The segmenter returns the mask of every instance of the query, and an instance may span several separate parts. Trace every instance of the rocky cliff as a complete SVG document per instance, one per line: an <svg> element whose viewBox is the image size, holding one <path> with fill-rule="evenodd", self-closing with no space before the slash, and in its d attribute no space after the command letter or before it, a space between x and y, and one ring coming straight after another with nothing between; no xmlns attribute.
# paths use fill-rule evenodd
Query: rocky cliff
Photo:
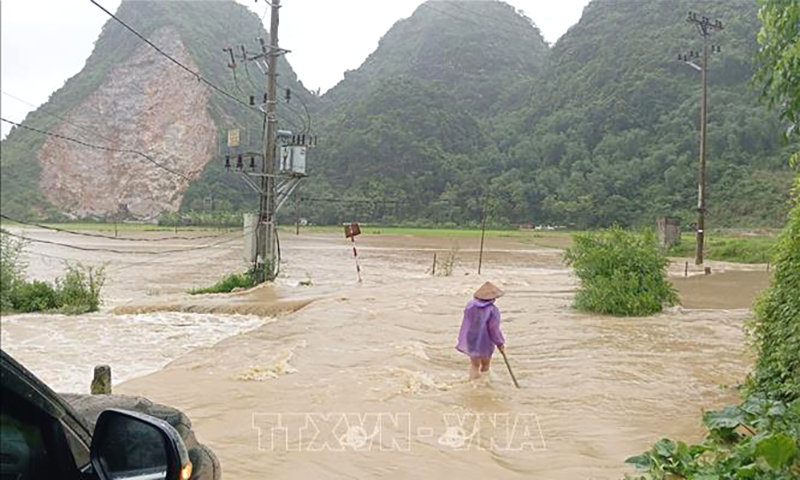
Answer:
<svg viewBox="0 0 800 480"><path fill-rule="evenodd" d="M68 123L63 121L54 132L92 144L100 144L119 151L92 149L55 137L50 137L39 151L38 157L42 170L39 185L46 199L63 212L76 217L106 217L123 209L136 218L151 219L166 211L177 211L190 180L196 178L215 153L216 129L208 110L210 88L170 64L169 60L142 43L131 57L116 66L97 90L67 114ZM163 27L153 35L154 42L183 64L194 70L198 68L174 27ZM74 128L76 124L93 126L91 131ZM176 175L158 166L163 165L186 176ZM153 160L148 159L129 150L141 151Z"/></svg>

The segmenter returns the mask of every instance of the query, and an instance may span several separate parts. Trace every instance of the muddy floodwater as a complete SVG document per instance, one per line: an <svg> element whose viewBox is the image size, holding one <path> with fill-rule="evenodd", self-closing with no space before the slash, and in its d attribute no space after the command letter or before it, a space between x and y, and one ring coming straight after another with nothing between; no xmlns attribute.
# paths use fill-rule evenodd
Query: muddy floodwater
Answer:
<svg viewBox="0 0 800 480"><path fill-rule="evenodd" d="M282 273L276 285L241 294L197 299L181 294L189 287L209 284L227 272L242 269L240 240L235 233L215 239L156 241L137 248L154 250L217 244L207 249L151 257L115 253L93 254L48 245L31 247L30 274L44 279L59 275L60 262L52 257L109 262L108 303L100 313L78 317L39 315L3 317L3 347L35 373L63 390L86 391L94 364L109 363L117 381L115 392L140 395L183 409L191 418L200 439L220 455L225 479L406 478L473 478L616 479L632 471L622 463L663 436L693 440L701 439L700 412L736 400L735 384L743 380L751 364L742 329L753 297L769 280L764 268L711 263L714 274L683 277L683 265L670 270L685 305L648 318L617 318L583 314L569 308L578 282L561 262L561 252L522 237L489 237L481 276L476 275L478 236L450 238L422 236L376 235L360 237L358 245L364 283L358 284L350 244L337 234L282 234ZM506 290L499 303L509 359L522 387L516 390L499 355L495 356L490 374L477 382L467 382L467 359L453 348L464 305L473 291L488 278ZM119 241L28 231L28 236L87 245L120 245ZM455 253L457 260L452 276L430 276L434 252L440 260ZM165 234L124 232L127 236Z"/></svg>

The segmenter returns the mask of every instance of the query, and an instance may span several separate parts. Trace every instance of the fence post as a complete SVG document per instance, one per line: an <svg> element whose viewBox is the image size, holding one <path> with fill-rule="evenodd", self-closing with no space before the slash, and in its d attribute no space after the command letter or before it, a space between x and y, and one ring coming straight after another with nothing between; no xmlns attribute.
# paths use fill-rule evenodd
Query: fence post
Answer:
<svg viewBox="0 0 800 480"><path fill-rule="evenodd" d="M94 377L91 384L91 395L109 395L112 393L111 376L111 367L108 365L97 365L94 370Z"/></svg>

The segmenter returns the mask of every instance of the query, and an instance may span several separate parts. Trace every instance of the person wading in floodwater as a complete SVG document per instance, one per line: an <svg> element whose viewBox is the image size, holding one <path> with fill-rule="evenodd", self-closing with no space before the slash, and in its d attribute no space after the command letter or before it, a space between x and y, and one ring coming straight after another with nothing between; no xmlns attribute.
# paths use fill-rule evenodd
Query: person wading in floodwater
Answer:
<svg viewBox="0 0 800 480"><path fill-rule="evenodd" d="M504 338L500 329L500 312L494 301L503 295L502 291L491 282L487 282L474 293L474 298L469 301L465 307L463 319L456 349L470 357L470 369L469 380L479 379L481 372L489 372L491 359L495 346L504 353Z"/></svg>

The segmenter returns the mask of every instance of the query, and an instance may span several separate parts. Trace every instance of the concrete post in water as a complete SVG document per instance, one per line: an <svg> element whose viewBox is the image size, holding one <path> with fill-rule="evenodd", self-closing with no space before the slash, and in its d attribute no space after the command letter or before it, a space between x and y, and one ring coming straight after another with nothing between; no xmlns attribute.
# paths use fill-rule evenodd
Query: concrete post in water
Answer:
<svg viewBox="0 0 800 480"><path fill-rule="evenodd" d="M110 395L112 392L111 373L111 369L109 365L97 365L94 370L94 377L91 384L91 395Z"/></svg>
<svg viewBox="0 0 800 480"><path fill-rule="evenodd" d="M679 245L681 240L680 223L679 219L665 216L656 218L656 235L660 246L666 249L676 245Z"/></svg>

